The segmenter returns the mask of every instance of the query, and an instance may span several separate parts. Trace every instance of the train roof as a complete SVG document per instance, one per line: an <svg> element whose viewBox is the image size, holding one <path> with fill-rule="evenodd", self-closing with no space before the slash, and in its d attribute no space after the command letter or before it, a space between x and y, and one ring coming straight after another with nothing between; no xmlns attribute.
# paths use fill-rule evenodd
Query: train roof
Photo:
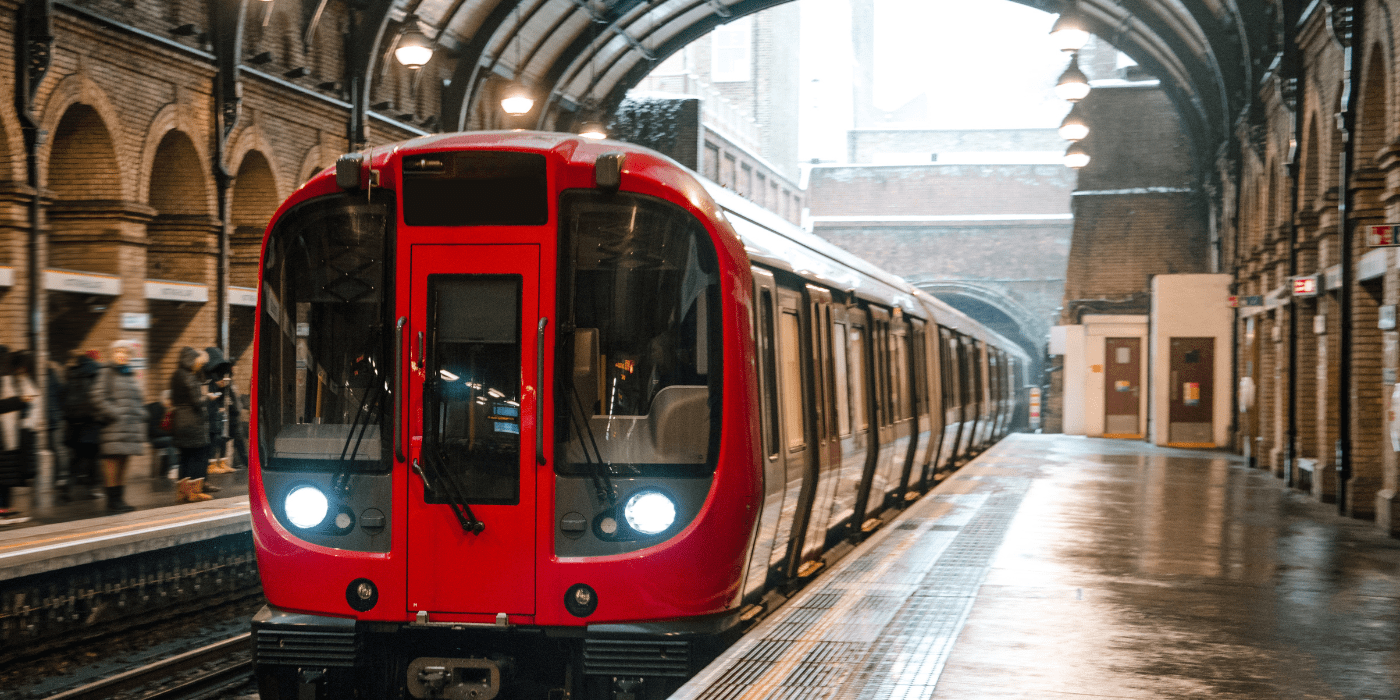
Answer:
<svg viewBox="0 0 1400 700"><path fill-rule="evenodd" d="M857 296L889 306L897 306L920 317L930 317L940 325L979 339L1028 360L1023 348L943 301L863 259L757 205L732 191L698 175L697 179L725 213L752 260L767 267L788 271L813 282L841 291L853 291Z"/></svg>

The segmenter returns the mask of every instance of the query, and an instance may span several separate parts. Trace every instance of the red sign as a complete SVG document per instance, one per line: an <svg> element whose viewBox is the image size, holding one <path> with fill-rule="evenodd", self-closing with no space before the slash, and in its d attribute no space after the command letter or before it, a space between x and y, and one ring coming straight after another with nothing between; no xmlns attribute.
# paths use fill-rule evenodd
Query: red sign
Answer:
<svg viewBox="0 0 1400 700"><path fill-rule="evenodd" d="M1367 227L1368 246L1373 247L1385 247L1400 246L1400 240L1397 240L1397 228L1400 228L1400 224L1384 224L1380 225L1372 225Z"/></svg>
<svg viewBox="0 0 1400 700"><path fill-rule="evenodd" d="M1318 290L1318 278L1315 276L1303 276L1293 278L1292 285L1292 294L1296 297L1313 297L1317 296Z"/></svg>

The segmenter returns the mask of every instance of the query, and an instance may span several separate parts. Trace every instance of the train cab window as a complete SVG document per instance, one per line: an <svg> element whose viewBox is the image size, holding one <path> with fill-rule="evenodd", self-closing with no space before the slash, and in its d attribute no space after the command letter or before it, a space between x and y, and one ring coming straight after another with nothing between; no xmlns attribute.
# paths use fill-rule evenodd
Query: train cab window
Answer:
<svg viewBox="0 0 1400 700"><path fill-rule="evenodd" d="M837 428L836 433L841 436L849 435L852 431L850 418L850 392L849 372L847 360L847 351L848 333L846 324L837 322L833 326L833 345L835 397Z"/></svg>
<svg viewBox="0 0 1400 700"><path fill-rule="evenodd" d="M798 449L805 445L805 412L803 408L801 371L799 350L801 345L798 314L785 311L781 315L779 325L779 346L781 350L781 385L784 419L784 429L785 443L788 449Z"/></svg>
<svg viewBox="0 0 1400 700"><path fill-rule="evenodd" d="M380 190L370 195L333 195L308 201L284 215L269 235L263 260L259 351L258 452L263 468L272 470L368 472L389 470L391 463L393 385L392 300L382 292L393 287L392 266L385 264L393 234L394 203L391 194Z"/></svg>
<svg viewBox="0 0 1400 700"><path fill-rule="evenodd" d="M849 332L850 345L849 362L850 391L852 411L852 428L854 432L864 431L869 428L868 411L865 387L866 386L864 328L854 325Z"/></svg>
<svg viewBox="0 0 1400 700"><path fill-rule="evenodd" d="M697 219L676 205L654 198L626 193L603 194L594 190L567 190L561 197L559 312L560 339L556 433L562 441L555 466L563 474L589 475L601 465L618 475L700 475L713 470L719 444L722 353L718 261L709 233Z"/></svg>
<svg viewBox="0 0 1400 700"><path fill-rule="evenodd" d="M405 224L415 226L543 225L548 221L547 161L543 154L513 152L467 151L406 156L403 161L403 207Z"/></svg>
<svg viewBox="0 0 1400 700"><path fill-rule="evenodd" d="M430 275L428 279L428 325L430 333L423 398L424 421L424 455L452 474L469 503L513 505L520 501L520 305L522 278L517 275ZM448 502L431 490L426 500L431 503Z"/></svg>

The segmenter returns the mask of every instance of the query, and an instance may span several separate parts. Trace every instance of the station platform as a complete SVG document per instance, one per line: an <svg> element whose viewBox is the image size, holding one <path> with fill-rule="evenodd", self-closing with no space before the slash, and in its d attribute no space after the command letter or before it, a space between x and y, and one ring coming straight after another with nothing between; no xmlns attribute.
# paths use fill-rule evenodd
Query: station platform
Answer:
<svg viewBox="0 0 1400 700"><path fill-rule="evenodd" d="M28 522L0 527L0 581L76 567L81 565L179 546L250 531L246 471L240 470L233 473L210 476L208 481L222 489L212 501L177 505L173 485L165 478L144 476L129 480L124 499L138 510L123 514L108 514L103 497L60 504L49 508L32 508L24 490L17 489L15 506L32 517Z"/></svg>
<svg viewBox="0 0 1400 700"><path fill-rule="evenodd" d="M1400 698L1400 542L1377 532L1372 523L1338 517L1332 505L1317 503L1228 453L1159 448L1138 442L1018 433L1007 438L945 481L819 577L679 690L672 699L845 698L868 700L927 698L1021 700L1059 698Z"/></svg>

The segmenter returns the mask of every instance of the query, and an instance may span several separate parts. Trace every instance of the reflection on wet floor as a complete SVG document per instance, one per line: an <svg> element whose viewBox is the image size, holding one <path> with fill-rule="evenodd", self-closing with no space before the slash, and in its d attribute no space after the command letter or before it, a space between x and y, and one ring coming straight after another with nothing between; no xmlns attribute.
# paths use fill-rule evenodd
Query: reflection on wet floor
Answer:
<svg viewBox="0 0 1400 700"><path fill-rule="evenodd" d="M1291 491L1266 472L1249 469L1233 454L1154 448L1143 443L1057 436L1015 435L958 475L969 479L1003 470L1032 480L939 681L933 698L1400 698L1400 542L1374 531L1374 524L1337 517L1332 507Z"/></svg>

